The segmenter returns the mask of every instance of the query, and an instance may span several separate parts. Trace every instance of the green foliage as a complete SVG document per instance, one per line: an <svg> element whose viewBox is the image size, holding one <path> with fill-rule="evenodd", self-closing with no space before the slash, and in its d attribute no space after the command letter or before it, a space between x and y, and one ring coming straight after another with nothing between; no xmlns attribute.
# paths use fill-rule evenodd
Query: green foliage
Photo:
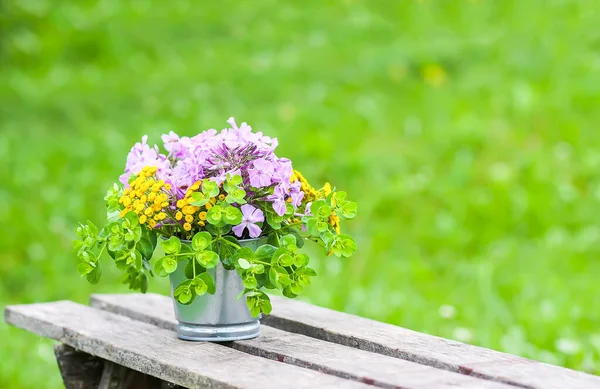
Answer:
<svg viewBox="0 0 600 389"><path fill-rule="evenodd" d="M118 269L124 272L122 282L131 289L146 292L148 288L148 277L152 275L150 271L150 260L154 252L156 239L151 232L139 225L137 217L134 213L130 212L117 221L107 224L100 232L95 225L88 221L86 225L81 224L75 231L78 238L73 241L73 248L80 261L77 267L78 272L91 283L95 284L99 282L102 272L100 265L100 258L105 250L112 257Z"/></svg>
<svg viewBox="0 0 600 389"><path fill-rule="evenodd" d="M219 126L228 113L279 139L279 153L316 181L332 178L361 204L361 217L347 229L361 247L351 259L321 255L310 242L304 248L319 275L303 293L313 303L422 331L577 369L599 373L597 276L600 272L598 236L599 139L594 123L598 123L597 19L600 3L571 1L467 1L458 6L442 0L381 2L349 1L332 8L326 2L256 2L204 3L202 8L187 0L170 6L157 2L3 1L0 106L0 270L0 300L5 304L71 299L88 305L90 293L127 291L112 266L102 265L102 284L91 286L73 279L73 261L67 253L73 240L70 225L76 220L103 220L106 211L96 201L122 171L125 153L144 133L155 139L172 129L189 137L208 125ZM0 323L0 388L61 388L62 384L50 342ZM151 291L168 294L167 280L150 284ZM254 23L258 11L265 22ZM547 33L549 25L561 33Z"/></svg>

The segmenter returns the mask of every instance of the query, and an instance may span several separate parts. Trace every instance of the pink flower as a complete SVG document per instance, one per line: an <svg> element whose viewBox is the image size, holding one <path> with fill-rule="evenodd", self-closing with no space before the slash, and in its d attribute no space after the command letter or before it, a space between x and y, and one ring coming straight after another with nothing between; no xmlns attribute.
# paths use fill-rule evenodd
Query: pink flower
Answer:
<svg viewBox="0 0 600 389"><path fill-rule="evenodd" d="M264 159L258 159L253 162L253 168L248 170L251 185L257 188L265 187L271 185L271 179L274 172L274 168L273 163Z"/></svg>
<svg viewBox="0 0 600 389"><path fill-rule="evenodd" d="M242 222L238 225L233 227L233 231L237 237L241 237L245 229L247 228L251 238L256 238L262 233L261 228L254 223L264 222L264 216L263 212L259 209L249 204L246 204L241 207L242 215Z"/></svg>

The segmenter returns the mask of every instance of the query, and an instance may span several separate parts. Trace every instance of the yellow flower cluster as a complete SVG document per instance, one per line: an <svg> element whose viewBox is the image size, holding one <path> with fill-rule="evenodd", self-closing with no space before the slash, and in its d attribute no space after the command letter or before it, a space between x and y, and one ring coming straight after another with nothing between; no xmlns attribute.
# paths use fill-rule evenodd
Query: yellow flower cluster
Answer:
<svg viewBox="0 0 600 389"><path fill-rule="evenodd" d="M301 189L304 193L303 202L310 202L314 201L318 199L318 191L313 188L302 174L298 170L293 170L293 172L290 181L293 183L297 181L301 182Z"/></svg>
<svg viewBox="0 0 600 389"><path fill-rule="evenodd" d="M332 211L330 216L329 219L329 224L333 227L337 234L341 234L340 223L340 218ZM323 197L327 197L328 195L332 193L332 189L330 183L328 182L327 181L321 191L319 191L323 193ZM334 193L331 199L333 207L334 206L336 202L335 197L335 193Z"/></svg>
<svg viewBox="0 0 600 389"><path fill-rule="evenodd" d="M332 188L329 182L325 183L323 188L319 190L314 189L300 172L294 169L290 180L292 183L298 181L302 183L301 189L304 193L303 203L312 202L321 199L325 198L332 193ZM329 224L333 227L337 234L341 234L340 225L340 220L338 216L332 211L332 212L329 218ZM332 197L332 205L335 205L335 193Z"/></svg>
<svg viewBox="0 0 600 389"><path fill-rule="evenodd" d="M200 228L206 225L207 212L213 207L217 200L216 197L211 198L208 203L201 207L190 205L193 200L192 195L200 189L201 182L196 182L187 189L184 199L178 200L176 205L177 205L178 210L174 218L179 221L184 220L183 228L187 231L191 231L195 222ZM225 197L222 193L217 198L222 201Z"/></svg>
<svg viewBox="0 0 600 389"><path fill-rule="evenodd" d="M171 190L170 185L161 180L155 180L156 167L144 167L135 180L131 183L130 188L125 189L122 196L118 202L125 207L119 215L122 217L129 212L134 212L138 215L140 224L147 224L150 228L154 228L158 222L166 219L168 215L164 212L164 208L169 207L168 196L163 190Z"/></svg>

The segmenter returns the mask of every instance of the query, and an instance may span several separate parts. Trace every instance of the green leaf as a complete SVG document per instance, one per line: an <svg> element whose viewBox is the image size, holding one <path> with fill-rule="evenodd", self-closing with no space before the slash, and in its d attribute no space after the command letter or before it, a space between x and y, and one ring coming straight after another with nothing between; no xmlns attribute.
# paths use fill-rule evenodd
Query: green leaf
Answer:
<svg viewBox="0 0 600 389"><path fill-rule="evenodd" d="M296 283L290 285L290 289L295 295L299 295L302 294L303 290L303 288L300 284Z"/></svg>
<svg viewBox="0 0 600 389"><path fill-rule="evenodd" d="M225 220L228 224L235 225L241 223L242 219L242 214L240 210L238 208L234 207L226 207L223 214Z"/></svg>
<svg viewBox="0 0 600 389"><path fill-rule="evenodd" d="M311 204L310 211L312 215L317 216L319 215L319 211L323 206L327 206L327 205L324 200L320 200L316 201Z"/></svg>
<svg viewBox="0 0 600 389"><path fill-rule="evenodd" d="M193 281L192 285L197 296L201 296L205 294L208 290L208 287L202 278L196 277Z"/></svg>
<svg viewBox="0 0 600 389"><path fill-rule="evenodd" d="M327 230L321 234L321 238L326 245L327 245L332 242L335 238L335 236L331 231Z"/></svg>
<svg viewBox="0 0 600 389"><path fill-rule="evenodd" d="M290 228L289 230L289 234L293 235L296 239L296 245L298 248L302 248L303 247L305 242L304 238L300 235L299 231L295 228Z"/></svg>
<svg viewBox="0 0 600 389"><path fill-rule="evenodd" d="M215 283L211 275L207 272L204 272L196 276L203 280L207 287L207 292L210 294L214 294L216 291Z"/></svg>
<svg viewBox="0 0 600 389"><path fill-rule="evenodd" d="M162 261L162 266L164 270L167 274L171 274L172 273L176 270L178 265L178 261L173 257L164 257Z"/></svg>
<svg viewBox="0 0 600 389"><path fill-rule="evenodd" d="M227 243L219 242L218 245L219 255L224 268L227 270L233 270L235 267L235 260L240 251L233 246ZM235 237L231 236L226 236L222 238L228 241L238 246L239 246L239 242Z"/></svg>
<svg viewBox="0 0 600 389"><path fill-rule="evenodd" d="M207 221L211 224L215 225L219 225L221 222L223 218L223 210L219 205L215 205L208 211L207 216Z"/></svg>
<svg viewBox="0 0 600 389"><path fill-rule="evenodd" d="M154 273L159 277L166 277L168 274L163 266L163 262L166 257L165 257L158 259L154 264L153 269Z"/></svg>
<svg viewBox="0 0 600 389"><path fill-rule="evenodd" d="M243 258L239 258L238 260L238 264L240 267L241 268L245 270L249 269L251 266L250 262Z"/></svg>
<svg viewBox="0 0 600 389"><path fill-rule="evenodd" d="M139 220L138 215L134 212L128 212L124 217L124 219L128 221L128 228L133 228L139 225Z"/></svg>
<svg viewBox="0 0 600 389"><path fill-rule="evenodd" d="M274 229L277 230L281 228L281 224L283 220L283 217L279 216L274 212L267 211L269 212L266 212L266 220L269 225Z"/></svg>
<svg viewBox="0 0 600 389"><path fill-rule="evenodd" d="M280 238L280 245L281 247L286 246L290 248L292 247L296 248L296 238L295 236L291 234L288 234Z"/></svg>
<svg viewBox="0 0 600 389"><path fill-rule="evenodd" d="M251 289L256 288L257 284L257 281L254 275L250 273L244 278L243 283L244 287Z"/></svg>
<svg viewBox="0 0 600 389"><path fill-rule="evenodd" d="M145 274L141 274L140 279L140 290L142 293L146 293L148 290L148 285L149 281L148 278Z"/></svg>
<svg viewBox="0 0 600 389"><path fill-rule="evenodd" d="M79 240L73 240L73 250L74 252L78 252L82 247L83 245L83 241Z"/></svg>
<svg viewBox="0 0 600 389"><path fill-rule="evenodd" d="M83 276L84 276L92 272L95 268L95 266L91 264L94 264L92 263L84 262L80 262L77 267L78 272Z"/></svg>
<svg viewBox="0 0 600 389"><path fill-rule="evenodd" d="M97 284L99 281L101 277L102 272L100 267L95 267L94 270L93 270L86 275L87 280L92 284Z"/></svg>
<svg viewBox="0 0 600 389"><path fill-rule="evenodd" d="M212 238L211 234L205 231L204 232L200 232L196 233L192 239L192 248L196 251L202 251L206 249L211 243L212 242Z"/></svg>
<svg viewBox="0 0 600 389"><path fill-rule="evenodd" d="M304 254L299 254L294 257L294 265L298 267L301 267L306 265L309 263L309 259L308 255Z"/></svg>
<svg viewBox="0 0 600 389"><path fill-rule="evenodd" d="M149 238L145 237L142 237L137 243L136 248L141 254L143 258L144 259L148 261L152 258L154 251L154 247L152 243Z"/></svg>
<svg viewBox="0 0 600 389"><path fill-rule="evenodd" d="M200 207L206 205L210 199L211 198L200 192L193 192L192 197L193 201L189 204Z"/></svg>
<svg viewBox="0 0 600 389"><path fill-rule="evenodd" d="M342 216L347 219L351 219L355 217L357 214L357 203L353 202L347 202L342 206L340 211L341 211Z"/></svg>
<svg viewBox="0 0 600 389"><path fill-rule="evenodd" d="M227 181L233 185L238 185L242 184L243 181L241 176L238 174L231 176Z"/></svg>
<svg viewBox="0 0 600 389"><path fill-rule="evenodd" d="M325 222L321 221L318 221L316 225L316 231L317 229L318 233L322 233L329 230L329 224Z"/></svg>
<svg viewBox="0 0 600 389"><path fill-rule="evenodd" d="M328 205L323 205L318 209L318 213L314 215L321 219L324 219L329 218L332 208Z"/></svg>
<svg viewBox="0 0 600 389"><path fill-rule="evenodd" d="M280 265L285 267L290 266L294 263L294 259L291 255L287 254L283 254L278 258L278 262Z"/></svg>
<svg viewBox="0 0 600 389"><path fill-rule="evenodd" d="M205 179L202 183L202 193L207 196L210 197L214 197L218 195L219 195L219 190L218 186L216 182Z"/></svg>
<svg viewBox="0 0 600 389"><path fill-rule="evenodd" d="M218 264L219 258L218 254L212 251L203 251L205 252L198 253L196 256L197 261L204 267L208 269L213 268Z"/></svg>
<svg viewBox="0 0 600 389"><path fill-rule="evenodd" d="M279 273L274 269L276 268L272 267L269 270L269 280L270 282L275 288L280 289L282 287L280 282L279 281Z"/></svg>
<svg viewBox="0 0 600 389"><path fill-rule="evenodd" d="M271 259L273 255L277 249L274 245L265 244L257 248L254 254L254 258L257 260L270 262Z"/></svg>
<svg viewBox="0 0 600 389"><path fill-rule="evenodd" d="M180 303L185 305L191 303L193 299L193 294L191 288L191 280L186 280L179 284L175 289L173 294L176 300Z"/></svg>
<svg viewBox="0 0 600 389"><path fill-rule="evenodd" d="M143 265L142 266L143 261L142 254L137 250L131 250L130 254L134 265L137 270L141 270Z"/></svg>
<svg viewBox="0 0 600 389"><path fill-rule="evenodd" d="M340 192L335 192L335 198L337 203L341 203L345 202L346 196L347 198L347 193L344 191L338 191Z"/></svg>
<svg viewBox="0 0 600 389"><path fill-rule="evenodd" d="M169 238L169 239L161 241L161 246L163 250L166 254L178 254L181 249L181 242L177 237L173 236Z"/></svg>

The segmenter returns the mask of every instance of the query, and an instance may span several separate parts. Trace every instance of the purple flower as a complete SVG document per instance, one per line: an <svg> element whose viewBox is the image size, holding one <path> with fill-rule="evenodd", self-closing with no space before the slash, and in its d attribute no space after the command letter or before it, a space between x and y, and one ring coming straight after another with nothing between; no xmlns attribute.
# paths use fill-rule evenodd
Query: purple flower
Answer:
<svg viewBox="0 0 600 389"><path fill-rule="evenodd" d="M285 199L286 193L283 187L279 185L275 187L273 195L268 196L267 200L271 201L274 210L279 216L283 216L286 212L286 203Z"/></svg>
<svg viewBox="0 0 600 389"><path fill-rule="evenodd" d="M264 222L264 216L263 212L259 209L249 204L246 204L241 207L242 215L242 222L238 225L233 227L233 231L237 237L241 237L245 229L247 228L251 238L257 238L261 233L261 228L254 223Z"/></svg>
<svg viewBox="0 0 600 389"><path fill-rule="evenodd" d="M248 170L251 185L257 188L265 187L271 185L271 178L274 172L273 163L264 159L258 159L253 162L253 168Z"/></svg>
<svg viewBox="0 0 600 389"><path fill-rule="evenodd" d="M125 173L121 175L120 180L124 185L128 186L128 179L133 174L137 174L146 166L156 166L158 170L157 175L160 179L164 179L168 175L170 168L170 164L166 156L160 154L156 145L151 148L147 143L148 136L146 135L142 137L142 142L134 145L127 157Z"/></svg>

